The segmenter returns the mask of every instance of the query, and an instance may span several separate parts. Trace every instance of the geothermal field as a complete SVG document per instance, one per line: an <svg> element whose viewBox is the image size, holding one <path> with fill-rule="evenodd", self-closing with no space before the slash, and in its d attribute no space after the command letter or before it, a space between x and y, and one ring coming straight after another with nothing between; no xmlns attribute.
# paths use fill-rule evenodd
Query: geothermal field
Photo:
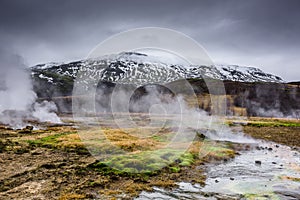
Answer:
<svg viewBox="0 0 300 200"><path fill-rule="evenodd" d="M248 1L226 0L143 0L47 0L0 0L0 200L300 200L300 26L300 0L254 0Z"/></svg>
<svg viewBox="0 0 300 200"><path fill-rule="evenodd" d="M259 80L246 82L254 69L249 68L246 74L236 66L234 70L243 77L247 77L246 81L220 80L213 77L204 79L198 78L179 79L160 84L155 83L148 75L145 79L150 82L141 86L135 83L144 79L136 78L130 82L126 79L120 83L114 80L122 80L128 71L120 74L119 61L124 55L126 60L121 69L126 69L126 61L140 66L134 70L157 70L160 74L174 72L172 68L164 65L154 68L150 65L146 66L135 58L146 54L132 53L122 53L120 57L109 60L107 65L99 64L95 68L100 76L98 85L92 86L73 77L82 75L80 70L88 68L88 62L106 63L102 61L86 61L64 64L41 65L26 69L17 57L7 55L6 66L1 73L0 157L0 199L300 199L300 150L299 87L296 83L285 83L275 76L263 73ZM84 78L92 76L84 70ZM70 75L70 69L76 74ZM199 66L200 71L204 66Z"/></svg>
<svg viewBox="0 0 300 200"><path fill-rule="evenodd" d="M229 119L225 120L227 132L225 138L208 129L196 129L189 127L181 134L185 136L172 141L178 127L174 126L167 126L163 128L155 128L155 126L145 126L141 129L129 127L118 128L110 115L104 113L97 122L89 119L90 124L89 129L79 130L69 116L61 116L62 124L45 123L35 123L34 129L30 126L20 129L13 129L3 125L0 127L1 141L1 172L1 198L6 199L132 199L168 199L172 198L187 199L204 199L208 198L231 199L255 199L259 198L270 199L297 199L299 195L299 147L299 120L258 118L240 119ZM136 120L140 123L147 123L147 114L135 114ZM161 116L156 116L157 121L161 120ZM189 142L188 136L192 138Z"/></svg>

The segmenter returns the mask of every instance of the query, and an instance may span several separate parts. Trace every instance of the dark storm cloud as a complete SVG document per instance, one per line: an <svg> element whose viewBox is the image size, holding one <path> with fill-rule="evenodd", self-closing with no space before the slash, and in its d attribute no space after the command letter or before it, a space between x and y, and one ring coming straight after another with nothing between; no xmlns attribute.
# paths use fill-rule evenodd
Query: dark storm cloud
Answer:
<svg viewBox="0 0 300 200"><path fill-rule="evenodd" d="M42 62L80 59L85 57L91 49L103 40L112 35L128 29L147 26L157 26L171 28L183 32L197 40L208 52L215 61L233 64L255 65L265 70L279 75L288 80L299 80L300 48L300 14L297 10L300 6L300 1L294 0L287 1L283 0L262 0L240 1L236 0L192 1L159 0L143 1L115 0L111 1L75 0L48 1L36 0L19 1L15 0L0 0L0 45L12 48L26 59L30 65Z"/></svg>

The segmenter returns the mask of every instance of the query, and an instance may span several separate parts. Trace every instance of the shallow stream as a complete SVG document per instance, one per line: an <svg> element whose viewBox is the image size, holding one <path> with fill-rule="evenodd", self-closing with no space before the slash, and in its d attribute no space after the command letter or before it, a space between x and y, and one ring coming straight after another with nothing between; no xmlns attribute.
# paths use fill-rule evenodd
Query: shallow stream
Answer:
<svg viewBox="0 0 300 200"><path fill-rule="evenodd" d="M207 178L204 188L197 184L185 183L178 183L179 187L176 189L170 191L155 187L153 192L142 192L137 200L148 199L222 199L279 199L300 200L300 154L299 149L292 149L289 147L269 142L263 142L259 141L251 150L245 151L246 150L239 151L240 155L229 161L216 164L209 164L205 166Z"/></svg>

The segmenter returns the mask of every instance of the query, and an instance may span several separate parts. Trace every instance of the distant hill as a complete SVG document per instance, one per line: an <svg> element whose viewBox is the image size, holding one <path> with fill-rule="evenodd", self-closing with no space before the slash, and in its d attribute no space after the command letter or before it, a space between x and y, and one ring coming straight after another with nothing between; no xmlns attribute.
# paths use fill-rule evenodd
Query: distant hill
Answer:
<svg viewBox="0 0 300 200"><path fill-rule="evenodd" d="M300 82L285 83L279 76L266 73L257 68L232 65L204 66L205 65L193 66L184 66L179 64L165 63L162 59L145 54L133 52L124 52L116 55L111 55L97 59L89 59L66 63L53 63L41 64L31 67L34 88L39 98L54 99L61 112L71 112L71 98L74 82L78 76L83 76L89 79L97 79L105 86L106 94L109 94L116 83L121 84L132 84L136 85L155 84L169 84L184 79L190 82L198 96L209 94L203 78L213 80L222 80L224 83L228 100L228 113L234 115L269 116L298 116L300 94L299 89ZM205 106L202 107L209 111L209 105ZM85 80L81 80L83 84L87 84Z"/></svg>

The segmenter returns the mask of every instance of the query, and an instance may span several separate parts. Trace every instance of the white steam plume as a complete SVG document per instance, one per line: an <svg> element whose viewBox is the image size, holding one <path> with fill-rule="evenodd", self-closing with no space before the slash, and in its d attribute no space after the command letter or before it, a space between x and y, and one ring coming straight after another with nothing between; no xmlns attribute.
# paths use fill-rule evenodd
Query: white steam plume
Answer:
<svg viewBox="0 0 300 200"><path fill-rule="evenodd" d="M36 120L42 122L53 122L58 123L60 121L55 112L56 108L55 104L49 102L37 103L37 96L33 90L29 70L27 70L22 58L20 56L11 54L0 48L0 123L7 125L9 125L14 128L20 128L27 125L26 121L31 120Z"/></svg>

